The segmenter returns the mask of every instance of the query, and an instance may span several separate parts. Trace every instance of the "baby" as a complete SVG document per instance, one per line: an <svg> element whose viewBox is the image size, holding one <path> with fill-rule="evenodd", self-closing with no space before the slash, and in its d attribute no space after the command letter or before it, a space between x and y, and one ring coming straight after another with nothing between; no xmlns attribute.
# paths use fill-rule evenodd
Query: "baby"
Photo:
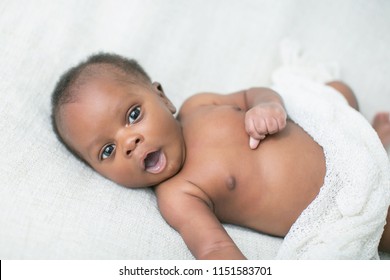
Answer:
<svg viewBox="0 0 390 280"><path fill-rule="evenodd" d="M284 237L305 208L314 200L323 184L326 171L325 159L322 147L298 125L288 118L282 99L277 92L267 88L253 88L226 95L210 93L197 94L185 101L177 115L175 107L165 94L161 85L152 81L142 68L134 61L114 54L98 54L66 72L59 81L52 96L53 114L53 126L59 138L69 150L99 173L117 183L130 188L141 188L154 186L160 210L166 221L179 232L193 255L199 259L245 259L243 255L227 233L221 223L230 223L253 229L259 232ZM358 106L351 90L342 82L334 82L329 85L341 92L351 104ZM390 228L386 226L379 248L390 252ZM388 119L383 121L379 119L376 124L387 138L390 133Z"/></svg>

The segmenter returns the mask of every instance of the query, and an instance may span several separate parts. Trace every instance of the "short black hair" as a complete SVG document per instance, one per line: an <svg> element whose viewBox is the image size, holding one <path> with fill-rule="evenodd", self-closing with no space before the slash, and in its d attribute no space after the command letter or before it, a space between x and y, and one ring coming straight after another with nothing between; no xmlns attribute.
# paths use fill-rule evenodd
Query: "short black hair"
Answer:
<svg viewBox="0 0 390 280"><path fill-rule="evenodd" d="M74 89L80 81L80 79L86 71L94 66L98 66L94 68L99 68L99 66L109 66L118 72L123 76L127 76L142 83L151 83L151 80L149 76L136 60L127 58L117 54L101 52L90 56L85 60L81 62L64 73L59 79L51 95L51 121L53 130L59 141L77 158L88 165L89 165L69 144L65 142L63 138L59 132L57 120L60 108L65 104L73 102L77 97L77 90Z"/></svg>

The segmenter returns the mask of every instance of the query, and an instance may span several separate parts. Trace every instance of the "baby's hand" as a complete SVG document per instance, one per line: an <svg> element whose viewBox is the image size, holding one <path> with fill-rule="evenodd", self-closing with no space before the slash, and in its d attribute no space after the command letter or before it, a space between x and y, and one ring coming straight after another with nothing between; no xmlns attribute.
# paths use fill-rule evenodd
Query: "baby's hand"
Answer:
<svg viewBox="0 0 390 280"><path fill-rule="evenodd" d="M246 112L245 121L245 128L250 137L250 141L249 144L251 149L256 149L261 141L269 134L274 134L280 131L285 128L286 124L287 115L285 110L281 104L273 102L271 103L261 103L252 108Z"/></svg>

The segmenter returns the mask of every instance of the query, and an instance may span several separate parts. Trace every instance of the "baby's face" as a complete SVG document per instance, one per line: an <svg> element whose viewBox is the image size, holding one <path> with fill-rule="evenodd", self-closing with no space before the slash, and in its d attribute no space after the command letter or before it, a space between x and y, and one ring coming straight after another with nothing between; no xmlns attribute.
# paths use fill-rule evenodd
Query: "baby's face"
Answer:
<svg viewBox="0 0 390 280"><path fill-rule="evenodd" d="M111 78L94 79L81 88L76 102L63 105L59 113L59 131L65 141L74 149L99 173L115 182L128 187L145 187L155 185L169 178L177 173L183 164L185 156L185 147L180 125L174 117L175 108L156 83L148 85L126 83L115 81Z"/></svg>

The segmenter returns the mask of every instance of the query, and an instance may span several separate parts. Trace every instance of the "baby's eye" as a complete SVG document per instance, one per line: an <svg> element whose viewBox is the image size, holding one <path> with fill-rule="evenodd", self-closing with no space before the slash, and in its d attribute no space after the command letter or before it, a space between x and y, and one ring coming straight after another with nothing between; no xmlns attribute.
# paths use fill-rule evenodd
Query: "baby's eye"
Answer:
<svg viewBox="0 0 390 280"><path fill-rule="evenodd" d="M100 157L101 161L102 160L106 159L111 156L115 148L115 145L111 144L106 146L105 146L102 151Z"/></svg>
<svg viewBox="0 0 390 280"><path fill-rule="evenodd" d="M139 117L141 113L141 109L138 105L137 107L135 107L130 111L128 116L128 120L130 124L134 123Z"/></svg>

